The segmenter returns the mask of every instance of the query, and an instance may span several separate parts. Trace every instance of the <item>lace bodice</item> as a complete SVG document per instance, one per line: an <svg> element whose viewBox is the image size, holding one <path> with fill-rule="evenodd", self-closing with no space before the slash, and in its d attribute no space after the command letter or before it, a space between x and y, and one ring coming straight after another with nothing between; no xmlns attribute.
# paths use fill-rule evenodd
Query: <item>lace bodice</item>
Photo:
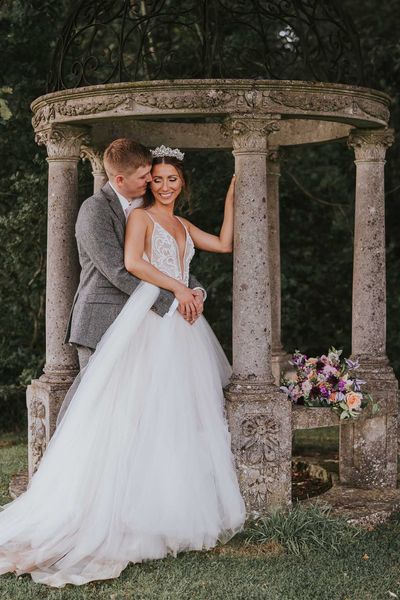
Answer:
<svg viewBox="0 0 400 600"><path fill-rule="evenodd" d="M193 241L186 227L179 217L176 217L184 227L186 235L185 249L183 259L183 273L181 268L178 244L173 236L165 229L147 212L154 224L151 243L151 255L150 260L146 255L145 258L151 262L154 266L167 275L181 281L187 286L189 282L189 273L190 263L195 253Z"/></svg>

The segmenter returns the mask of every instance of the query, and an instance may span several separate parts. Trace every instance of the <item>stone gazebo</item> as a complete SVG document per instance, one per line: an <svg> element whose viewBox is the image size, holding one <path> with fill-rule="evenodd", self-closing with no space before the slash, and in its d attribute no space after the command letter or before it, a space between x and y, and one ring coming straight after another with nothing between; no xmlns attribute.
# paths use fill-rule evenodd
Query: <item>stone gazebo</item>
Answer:
<svg viewBox="0 0 400 600"><path fill-rule="evenodd" d="M347 486L370 488L396 487L397 469L397 382L386 356L385 332L386 322L385 273L384 172L386 150L393 143L393 132L388 127L390 99L379 91L353 85L272 79L215 78L135 81L92 85L60 90L38 98L32 104L36 141L47 148L49 168L46 330L46 363L43 375L29 386L27 396L29 419L29 475L35 471L54 429L59 406L78 369L75 349L62 342L79 275L74 229L78 208L78 166L81 158L90 159L96 191L106 180L102 164L102 150L113 138L131 136L152 148L162 143L185 150L234 150L236 182L233 294L233 379L225 394L233 447L242 488L250 513L262 513L272 506L291 504L291 454L292 430L338 424L338 418L328 410L293 407L277 386L279 371L288 359L280 340L280 274L279 197L280 154L283 147L342 140L354 149L356 170L355 229L352 328L352 355L361 361L360 373L381 409L377 416L341 425L340 442L340 481Z"/></svg>

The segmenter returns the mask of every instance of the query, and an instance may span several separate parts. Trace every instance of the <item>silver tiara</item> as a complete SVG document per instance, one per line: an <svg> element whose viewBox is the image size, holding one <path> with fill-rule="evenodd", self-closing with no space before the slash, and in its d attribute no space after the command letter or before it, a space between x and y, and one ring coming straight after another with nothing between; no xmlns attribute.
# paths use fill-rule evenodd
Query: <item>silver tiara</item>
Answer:
<svg viewBox="0 0 400 600"><path fill-rule="evenodd" d="M173 157L181 161L184 159L184 153L182 152L177 148L173 149L164 145L162 145L152 150L151 151L153 158Z"/></svg>

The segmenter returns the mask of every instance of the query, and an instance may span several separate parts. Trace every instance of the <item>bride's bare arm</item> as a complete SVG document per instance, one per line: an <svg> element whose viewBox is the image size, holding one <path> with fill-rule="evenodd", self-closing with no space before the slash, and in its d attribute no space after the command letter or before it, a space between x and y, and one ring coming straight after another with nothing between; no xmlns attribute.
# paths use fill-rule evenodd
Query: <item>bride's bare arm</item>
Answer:
<svg viewBox="0 0 400 600"><path fill-rule="evenodd" d="M233 238L233 209L234 205L235 175L233 175L226 197L225 202L224 217L219 236L208 233L194 225L185 219L185 223L187 226L196 248L207 251L221 253L227 253L232 252Z"/></svg>
<svg viewBox="0 0 400 600"><path fill-rule="evenodd" d="M124 254L124 261L126 270L142 280L173 292L180 304L185 305L193 303L193 291L188 288L182 283L160 271L150 263L142 258L145 250L146 235L150 235L150 231L152 226L147 215L140 209L135 209L129 216L126 227Z"/></svg>

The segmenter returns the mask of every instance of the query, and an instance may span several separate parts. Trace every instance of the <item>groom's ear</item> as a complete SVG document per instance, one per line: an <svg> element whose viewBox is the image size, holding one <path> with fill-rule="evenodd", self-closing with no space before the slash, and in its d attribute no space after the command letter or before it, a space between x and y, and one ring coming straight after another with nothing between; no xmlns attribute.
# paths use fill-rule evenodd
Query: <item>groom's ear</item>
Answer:
<svg viewBox="0 0 400 600"><path fill-rule="evenodd" d="M124 176L120 174L119 174L115 176L115 181L117 185L121 185L122 184L124 180Z"/></svg>

